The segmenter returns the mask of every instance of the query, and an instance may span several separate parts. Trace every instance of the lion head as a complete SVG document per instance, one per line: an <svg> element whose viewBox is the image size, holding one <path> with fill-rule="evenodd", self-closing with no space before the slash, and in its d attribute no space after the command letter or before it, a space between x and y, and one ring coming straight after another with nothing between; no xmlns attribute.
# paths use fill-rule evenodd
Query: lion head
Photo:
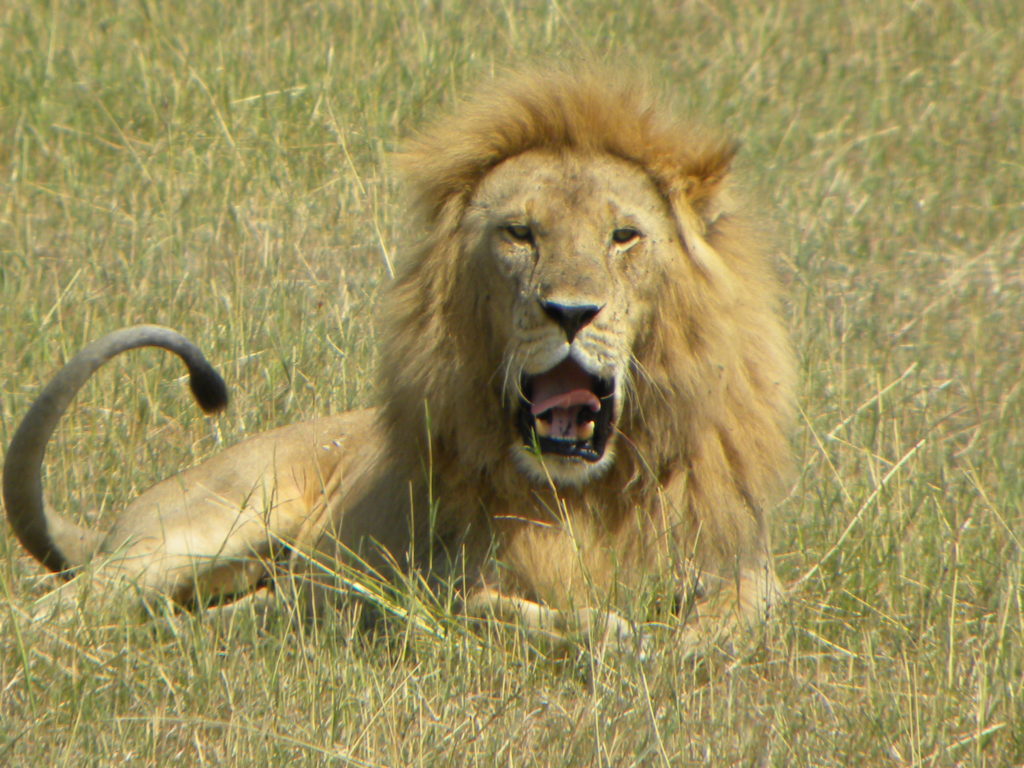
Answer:
<svg viewBox="0 0 1024 768"><path fill-rule="evenodd" d="M740 212L727 183L736 145L731 141L689 129L670 116L645 86L597 71L567 73L534 71L506 76L412 141L400 158L420 216L422 242L400 265L388 298L382 369L386 422L395 440L421 446L420 437L429 436L431 455L451 481L470 487L520 488L549 483L572 493L599 487L606 498L643 505L642 495L682 474L686 482L688 525L701 529L727 553L735 550L737 537L762 525L749 511L777 490L788 451L785 434L791 411L792 363L786 337L776 316L776 281L765 252L766 238Z"/></svg>

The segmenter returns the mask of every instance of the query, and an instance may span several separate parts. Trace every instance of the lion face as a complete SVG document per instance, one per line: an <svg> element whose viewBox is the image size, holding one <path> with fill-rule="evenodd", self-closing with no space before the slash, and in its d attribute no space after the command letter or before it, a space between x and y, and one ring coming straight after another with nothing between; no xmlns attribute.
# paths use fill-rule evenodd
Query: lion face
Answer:
<svg viewBox="0 0 1024 768"><path fill-rule="evenodd" d="M647 174L634 164L610 156L532 150L503 161L483 178L470 202L462 224L471 244L468 256L475 261L480 281L488 287L486 314L492 336L502 350L501 392L514 437L511 450L520 468L534 479L579 485L600 475L613 463L621 414L630 406L631 380L637 375L635 351L651 326L657 289L684 257L668 206Z"/></svg>

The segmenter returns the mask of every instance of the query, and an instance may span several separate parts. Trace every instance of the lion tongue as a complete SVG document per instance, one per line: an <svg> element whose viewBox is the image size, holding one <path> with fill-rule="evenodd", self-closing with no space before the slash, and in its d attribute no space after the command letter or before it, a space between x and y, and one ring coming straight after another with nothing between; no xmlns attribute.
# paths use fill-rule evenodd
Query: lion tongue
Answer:
<svg viewBox="0 0 1024 768"><path fill-rule="evenodd" d="M549 412L551 424L550 433L552 437L562 439L579 439L578 422L579 413L584 407L594 412L601 410L600 400L590 388L591 382L590 376L570 358L549 371L536 377L533 381L531 414L536 417Z"/></svg>
<svg viewBox="0 0 1024 768"><path fill-rule="evenodd" d="M575 389L564 393L548 396L543 399L534 398L531 410L532 415L537 416L550 410L561 411L579 411L581 406L587 406L593 411L599 411L601 407L599 398L590 390Z"/></svg>

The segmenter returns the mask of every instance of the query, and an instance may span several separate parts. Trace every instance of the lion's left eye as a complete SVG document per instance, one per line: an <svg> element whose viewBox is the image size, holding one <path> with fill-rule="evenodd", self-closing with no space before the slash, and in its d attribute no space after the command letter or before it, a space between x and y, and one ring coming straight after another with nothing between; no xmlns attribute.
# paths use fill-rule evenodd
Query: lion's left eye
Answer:
<svg viewBox="0 0 1024 768"><path fill-rule="evenodd" d="M617 244L622 245L630 243L640 238L642 234L639 230L630 227L616 228L612 233L612 240Z"/></svg>
<svg viewBox="0 0 1024 768"><path fill-rule="evenodd" d="M504 228L510 237L517 242L529 244L533 242L533 234L532 230L529 226L517 224L510 224Z"/></svg>

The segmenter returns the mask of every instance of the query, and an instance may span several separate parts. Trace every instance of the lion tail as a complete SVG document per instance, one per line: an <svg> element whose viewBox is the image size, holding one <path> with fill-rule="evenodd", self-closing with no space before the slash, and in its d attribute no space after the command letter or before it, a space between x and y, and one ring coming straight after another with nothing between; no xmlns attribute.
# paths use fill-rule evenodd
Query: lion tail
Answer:
<svg viewBox="0 0 1024 768"><path fill-rule="evenodd" d="M60 419L81 387L100 366L121 352L144 346L160 347L178 355L188 367L192 392L204 412L215 412L226 407L228 400L227 388L221 376L205 358L198 347L179 333L159 326L139 325L115 331L86 346L59 371L34 402L16 431L6 454L3 471L3 498L8 518L17 537L27 550L51 571L61 572L84 565L97 550L103 538L101 533L85 529L46 507L43 500L41 469L47 444Z"/></svg>

